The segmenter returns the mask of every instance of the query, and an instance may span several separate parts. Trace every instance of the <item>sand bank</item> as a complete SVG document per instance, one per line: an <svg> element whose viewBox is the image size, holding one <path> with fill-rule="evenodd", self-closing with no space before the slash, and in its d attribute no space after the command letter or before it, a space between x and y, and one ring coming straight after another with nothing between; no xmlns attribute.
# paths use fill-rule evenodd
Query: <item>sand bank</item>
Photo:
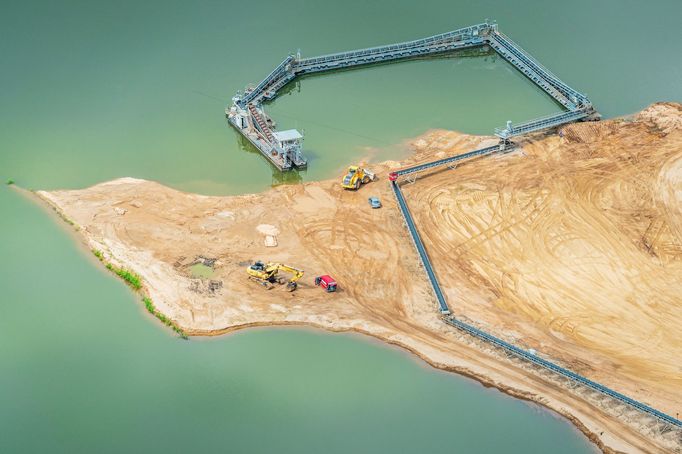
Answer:
<svg viewBox="0 0 682 454"><path fill-rule="evenodd" d="M657 104L631 118L566 126L559 135L530 137L514 153L466 162L455 170L435 171L403 189L455 314L604 384L673 415L682 410L682 339L679 335L682 302L682 105ZM355 192L343 191L336 180L277 187L259 194L217 198L185 193L148 181L124 178L81 190L38 192L39 196L74 222L88 247L100 251L108 261L138 273L157 308L191 335L215 335L255 325L309 325L329 330L361 332L408 349L436 367L465 374L515 396L536 401L570 418L605 451L649 452L682 450L680 432L660 433L649 419L580 389L571 389L552 377L502 355L443 324L436 315L435 302L391 194L386 175L393 168L471 150L495 139L442 131L430 131L412 142L415 154L405 161L370 165L380 178ZM307 271L296 292L290 293L280 286L267 291L245 277L244 267L256 259L283 262ZM330 274L341 284L338 293L328 294L313 285L315 275ZM210 279L196 279L188 268L197 263L210 264L215 270ZM366 199L372 195L382 198L383 209L371 210Z"/></svg>

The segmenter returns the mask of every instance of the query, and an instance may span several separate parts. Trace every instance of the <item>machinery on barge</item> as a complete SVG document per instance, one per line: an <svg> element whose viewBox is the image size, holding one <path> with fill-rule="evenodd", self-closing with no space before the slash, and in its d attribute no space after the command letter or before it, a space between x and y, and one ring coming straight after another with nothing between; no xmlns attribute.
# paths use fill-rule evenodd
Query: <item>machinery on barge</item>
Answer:
<svg viewBox="0 0 682 454"><path fill-rule="evenodd" d="M275 123L264 111L262 105L248 104L242 107L238 101L240 99L238 95L233 100L233 105L225 110L229 123L233 126L252 144L276 167L281 171L306 168L308 162L301 152L303 135L295 129L280 131L275 131Z"/></svg>

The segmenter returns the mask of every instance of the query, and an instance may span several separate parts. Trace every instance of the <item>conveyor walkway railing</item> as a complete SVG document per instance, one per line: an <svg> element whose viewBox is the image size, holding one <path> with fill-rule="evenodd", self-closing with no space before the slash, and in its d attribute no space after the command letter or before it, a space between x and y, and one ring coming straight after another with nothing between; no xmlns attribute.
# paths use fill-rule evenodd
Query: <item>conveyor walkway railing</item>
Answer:
<svg viewBox="0 0 682 454"><path fill-rule="evenodd" d="M572 88L566 84L553 73L545 67L520 46L501 32L497 31L491 36L491 41L494 41L508 52L504 57L509 59L509 54L515 55L521 62L540 75L549 83L559 90L567 97L580 106L586 106L591 104L588 98L583 94Z"/></svg>
<svg viewBox="0 0 682 454"><path fill-rule="evenodd" d="M468 333L473 336L496 346L513 355L556 373L596 391L606 395L674 426L682 427L682 421L653 408L596 382L527 351L459 320L454 317L443 317L443 320L448 324Z"/></svg>
<svg viewBox="0 0 682 454"><path fill-rule="evenodd" d="M427 49L435 47L459 42L467 38L480 36L488 33L492 28L491 24L483 23L475 25L421 39L394 44L337 53L322 56L303 59L299 60L299 67L304 68L308 66L343 60L357 59L370 56L378 56L398 51L407 51L417 49Z"/></svg>
<svg viewBox="0 0 682 454"><path fill-rule="evenodd" d="M473 157L485 155L501 151L503 151L500 145L500 144L488 147L441 159L397 170L391 173L397 176L402 176L423 171ZM505 151L510 151L508 147Z"/></svg>
<svg viewBox="0 0 682 454"><path fill-rule="evenodd" d="M444 315L449 315L450 311L444 296L439 285L434 271L422 241L413 220L399 186L396 181L392 181L391 185L402 215L410 233L411 238L416 249L419 255L420 260L426 272L439 305L439 312Z"/></svg>
<svg viewBox="0 0 682 454"><path fill-rule="evenodd" d="M510 124L505 128L495 128L495 135L504 140L509 139L513 137L554 127L579 120L593 114L592 110L584 109L562 112L532 120L516 125Z"/></svg>
<svg viewBox="0 0 682 454"><path fill-rule="evenodd" d="M361 65L436 54L484 44L486 36L492 29L490 24L479 24L477 25L422 39L390 45L362 49L299 60L296 64L295 70L297 74L301 74L331 70Z"/></svg>
<svg viewBox="0 0 682 454"><path fill-rule="evenodd" d="M294 60L294 56L289 55L262 81L250 92L245 94L240 101L241 105L244 106L256 100L272 85L278 80L285 76L287 72L287 67Z"/></svg>
<svg viewBox="0 0 682 454"><path fill-rule="evenodd" d="M500 55L513 65L540 88L550 96L566 108L572 110L576 108L576 103L572 101L564 91L559 89L553 84L536 68L527 64L519 58L517 54L511 51L504 46L503 42L492 36L489 42L492 48Z"/></svg>
<svg viewBox="0 0 682 454"><path fill-rule="evenodd" d="M308 62L300 62L295 68L297 75L335 70L369 64L373 64L402 59L420 57L448 52L482 45L485 41L480 38L470 38L460 42L452 42L440 43L422 47L402 49L400 48L393 50L356 56L350 56L345 59L333 59L313 64Z"/></svg>
<svg viewBox="0 0 682 454"><path fill-rule="evenodd" d="M486 43L486 37L493 29L493 25L486 23L476 25L421 39L395 44L374 47L302 59L297 59L294 55L290 55L281 63L261 82L251 91L245 94L239 102L242 107L251 102L258 103L264 99L273 99L276 95L276 91L291 80L300 75L334 70L407 58L413 58L448 52L482 45Z"/></svg>

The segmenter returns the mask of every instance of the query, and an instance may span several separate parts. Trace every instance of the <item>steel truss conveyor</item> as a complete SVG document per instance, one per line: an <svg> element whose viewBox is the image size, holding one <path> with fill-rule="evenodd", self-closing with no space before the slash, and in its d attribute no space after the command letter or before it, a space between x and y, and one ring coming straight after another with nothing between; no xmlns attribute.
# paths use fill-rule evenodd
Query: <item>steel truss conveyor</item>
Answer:
<svg viewBox="0 0 682 454"><path fill-rule="evenodd" d="M421 57L449 52L472 47L480 46L486 43L485 35L491 32L492 28L490 24L484 23L418 40L326 55L312 58L301 59L299 55L290 55L281 63L260 83L251 91L245 94L238 102L243 106L249 103L254 103L258 104L265 99L271 99L276 96L277 90L296 77L306 74L325 72L371 64L380 63L403 59Z"/></svg>
<svg viewBox="0 0 682 454"><path fill-rule="evenodd" d="M489 155L502 151L510 151L513 147L513 143L506 147L500 146L489 147L395 171L390 174L390 184L411 238L424 268L438 304L444 322L485 342L491 344L516 357L520 358L609 397L673 426L682 427L682 421L636 400L545 359L529 351L525 350L462 321L451 315L451 312L419 233L413 219L397 178L474 157Z"/></svg>
<svg viewBox="0 0 682 454"><path fill-rule="evenodd" d="M233 112L240 109L244 111L251 105L259 109L263 101L275 99L280 89L293 80L302 75L327 72L386 62L439 55L459 50L487 46L496 52L567 110L566 111L516 125L508 122L506 128L496 128L495 134L503 140L559 126L570 122L588 119L598 119L598 115L587 96L570 87L509 38L498 30L498 24L487 22L417 40L332 54L309 58L301 58L300 54L287 56L272 72L255 87L246 89L244 93L238 93L233 99ZM246 134L246 130L240 129L241 134Z"/></svg>

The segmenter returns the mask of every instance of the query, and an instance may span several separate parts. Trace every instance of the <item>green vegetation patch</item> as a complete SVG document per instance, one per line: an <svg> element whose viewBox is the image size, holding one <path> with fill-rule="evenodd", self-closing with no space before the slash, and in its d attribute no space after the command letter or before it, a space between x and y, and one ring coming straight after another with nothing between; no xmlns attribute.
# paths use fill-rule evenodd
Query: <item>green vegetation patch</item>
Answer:
<svg viewBox="0 0 682 454"><path fill-rule="evenodd" d="M184 332L177 324L162 313L158 311L152 301L148 296L143 297L143 301L148 312L149 312L162 322L165 325L169 327L184 340L188 340L188 336Z"/></svg>
<svg viewBox="0 0 682 454"><path fill-rule="evenodd" d="M93 255L101 262L105 264L106 268L114 273L124 280L130 287L137 291L141 289L142 287L141 277L135 273L127 269L117 267L106 261L103 253L96 249L91 249ZM183 339L188 340L189 338L181 328L177 324L162 313L157 310L152 300L148 296L144 296L142 300L147 311L161 321L165 325L169 327Z"/></svg>
<svg viewBox="0 0 682 454"><path fill-rule="evenodd" d="M16 182L12 179L8 179L6 183L8 185L14 185L15 183Z"/></svg>
<svg viewBox="0 0 682 454"><path fill-rule="evenodd" d="M144 303L146 308L151 314L155 315L156 311L155 307L152 301L149 297L144 297L143 300Z"/></svg>
<svg viewBox="0 0 682 454"><path fill-rule="evenodd" d="M136 290L140 290L142 287L141 277L137 274L127 269L117 267L110 263L105 261L104 256L102 252L96 249L92 249L92 253L97 257L100 262L105 263L106 268L116 274L126 282L131 287Z"/></svg>
<svg viewBox="0 0 682 454"><path fill-rule="evenodd" d="M142 286L140 276L133 272L127 269L123 268L119 268L115 266L110 263L106 263L106 268L116 274L121 278L131 287L136 290L140 290Z"/></svg>

